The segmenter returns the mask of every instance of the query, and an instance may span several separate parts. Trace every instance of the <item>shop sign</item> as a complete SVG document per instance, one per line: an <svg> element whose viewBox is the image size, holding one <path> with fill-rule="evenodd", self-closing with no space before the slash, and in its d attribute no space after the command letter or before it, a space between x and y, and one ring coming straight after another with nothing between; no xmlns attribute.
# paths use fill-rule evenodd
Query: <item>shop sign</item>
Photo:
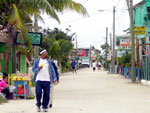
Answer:
<svg viewBox="0 0 150 113"><path fill-rule="evenodd" d="M134 31L135 35L145 35L146 34L146 30L145 26L136 26L135 28L134 26Z"/></svg>
<svg viewBox="0 0 150 113"><path fill-rule="evenodd" d="M28 35L30 39L32 45L37 45L37 46L42 44L42 33L39 33L29 32ZM27 40L21 37L21 33L17 33L16 42L16 44L24 44L25 42Z"/></svg>

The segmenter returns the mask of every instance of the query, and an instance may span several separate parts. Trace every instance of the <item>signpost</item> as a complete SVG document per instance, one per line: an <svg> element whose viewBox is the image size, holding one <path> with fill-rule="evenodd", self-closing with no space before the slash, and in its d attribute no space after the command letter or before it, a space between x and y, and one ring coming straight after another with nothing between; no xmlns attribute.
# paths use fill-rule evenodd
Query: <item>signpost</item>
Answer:
<svg viewBox="0 0 150 113"><path fill-rule="evenodd" d="M42 33L39 33L29 32L28 35L30 39L32 45L37 46L41 45L42 43ZM24 44L26 40L25 38L21 38L21 33L17 33L16 44Z"/></svg>

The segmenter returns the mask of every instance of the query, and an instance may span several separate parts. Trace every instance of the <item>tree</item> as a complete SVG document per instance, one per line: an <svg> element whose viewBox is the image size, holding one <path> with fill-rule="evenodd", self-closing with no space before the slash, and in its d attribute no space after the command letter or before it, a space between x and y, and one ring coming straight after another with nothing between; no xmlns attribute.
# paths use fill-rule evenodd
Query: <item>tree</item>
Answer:
<svg viewBox="0 0 150 113"><path fill-rule="evenodd" d="M47 36L51 38L55 37L56 39L57 40L62 39L70 41L72 40L72 35L69 35L61 30L57 28L55 28L52 30L48 28L46 29L44 29L43 32L44 35Z"/></svg>
<svg viewBox="0 0 150 113"><path fill-rule="evenodd" d="M56 0L58 1L52 0L1 0L0 3L0 24L3 24L6 28L7 26L8 31L6 43L5 59L4 70L5 73L8 73L8 67L10 55L10 51L11 45L13 42L15 38L17 30L20 30L21 33L23 38L27 38L28 37L27 33L25 29L25 23L31 21L32 21L31 16L35 15L38 16L43 12L45 12L49 15L55 19L59 22L61 22L60 21L56 13L57 10L57 12L61 12L65 9L69 9L74 10L79 13L81 13L84 15L88 14L87 13L86 9L80 4L77 3L71 0Z"/></svg>
<svg viewBox="0 0 150 113"><path fill-rule="evenodd" d="M47 49L49 54L52 60L53 59L57 59L59 64L60 65L62 70L65 70L69 57L70 54L72 49L73 49L73 45L71 41L72 37L72 35L68 35L68 34L62 31L57 28L56 28L53 30L52 30L48 28L49 29L44 29L43 32L44 36L45 35L43 39L42 46L40 47Z"/></svg>
<svg viewBox="0 0 150 113"><path fill-rule="evenodd" d="M66 58L68 59L68 55L69 56L72 49L73 49L73 45L71 41L66 40L62 39L57 40L54 38L44 37L44 39L41 47L45 49L47 49L49 54L52 59L59 59L57 60L61 63L62 60Z"/></svg>
<svg viewBox="0 0 150 113"><path fill-rule="evenodd" d="M129 67L129 65L131 62L131 53L127 52L123 54L123 55L120 59L120 63L125 66L128 67Z"/></svg>
<svg viewBox="0 0 150 113"><path fill-rule="evenodd" d="M105 54L107 52L108 55L109 51L108 51L110 48L109 44L106 45L106 44L102 45L101 46L102 50L104 50ZM106 51L106 46L108 50Z"/></svg>

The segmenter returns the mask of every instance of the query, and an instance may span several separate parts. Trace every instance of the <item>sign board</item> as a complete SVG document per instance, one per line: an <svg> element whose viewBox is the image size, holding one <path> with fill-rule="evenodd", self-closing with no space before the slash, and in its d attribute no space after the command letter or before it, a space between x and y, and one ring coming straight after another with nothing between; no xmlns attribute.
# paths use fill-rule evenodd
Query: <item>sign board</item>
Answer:
<svg viewBox="0 0 150 113"><path fill-rule="evenodd" d="M96 60L96 56L92 56L92 58L91 56L92 60Z"/></svg>
<svg viewBox="0 0 150 113"><path fill-rule="evenodd" d="M126 51L118 51L118 57L122 57L123 55L123 53L124 55Z"/></svg>
<svg viewBox="0 0 150 113"><path fill-rule="evenodd" d="M131 41L128 39L121 39L120 42L120 46L131 46Z"/></svg>
<svg viewBox="0 0 150 113"><path fill-rule="evenodd" d="M145 26L136 26L138 27L134 27L134 31L135 35L145 35L146 34L146 30Z"/></svg>
<svg viewBox="0 0 150 113"><path fill-rule="evenodd" d="M85 51L78 51L78 56L83 57L85 56Z"/></svg>
<svg viewBox="0 0 150 113"><path fill-rule="evenodd" d="M74 57L72 56L77 56L78 52L76 51L72 51L71 56Z"/></svg>
<svg viewBox="0 0 150 113"><path fill-rule="evenodd" d="M39 33L29 32L28 35L30 39L32 45L41 45L42 43L42 33ZM21 37L21 33L17 33L16 44L24 44L26 39L22 38Z"/></svg>

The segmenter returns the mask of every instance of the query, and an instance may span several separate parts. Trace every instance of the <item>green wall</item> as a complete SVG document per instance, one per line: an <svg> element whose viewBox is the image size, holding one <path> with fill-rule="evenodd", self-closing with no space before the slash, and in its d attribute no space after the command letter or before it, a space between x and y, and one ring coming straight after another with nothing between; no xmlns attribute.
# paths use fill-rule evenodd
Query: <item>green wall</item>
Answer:
<svg viewBox="0 0 150 113"><path fill-rule="evenodd" d="M147 8L146 10L147 7L146 4L143 5L135 9L134 10L134 16L135 24L134 22L135 26L145 26L146 25L146 21L144 19L146 12Z"/></svg>
<svg viewBox="0 0 150 113"><path fill-rule="evenodd" d="M6 45L4 43L0 43L0 53L4 53L5 51Z"/></svg>
<svg viewBox="0 0 150 113"><path fill-rule="evenodd" d="M26 55L22 55L24 54L20 55L20 72L22 73L26 73L27 71L26 66L27 68L26 63Z"/></svg>
<svg viewBox="0 0 150 113"><path fill-rule="evenodd" d="M11 75L12 71L12 47L11 50L11 55L9 63L9 72ZM4 53L6 48L6 44L2 43L0 43L0 53ZM1 66L2 68L2 73L4 70L4 60L2 60L0 59Z"/></svg>
<svg viewBox="0 0 150 113"><path fill-rule="evenodd" d="M145 26L146 24L146 23L145 19L144 19L147 12L147 7L149 7L150 5L150 0L146 0L146 3L142 5L137 8L134 9L134 19L135 23L133 24L136 26Z"/></svg>

